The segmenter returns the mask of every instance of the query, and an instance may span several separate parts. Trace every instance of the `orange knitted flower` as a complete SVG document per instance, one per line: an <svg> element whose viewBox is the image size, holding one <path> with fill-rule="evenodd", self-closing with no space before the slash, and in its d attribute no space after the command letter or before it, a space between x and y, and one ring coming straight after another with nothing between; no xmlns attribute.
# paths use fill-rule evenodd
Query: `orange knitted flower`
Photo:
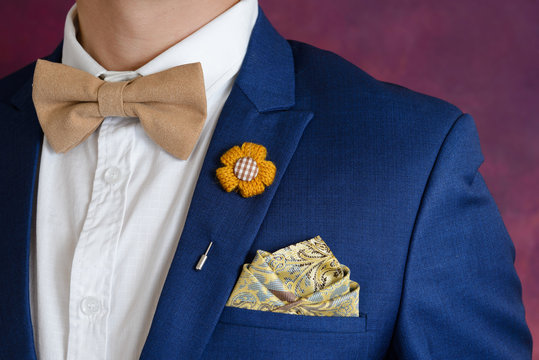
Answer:
<svg viewBox="0 0 539 360"><path fill-rule="evenodd" d="M241 147L235 146L222 155L220 159L224 167L218 168L216 172L217 177L225 191L229 192L238 189L241 195L246 198L263 193L266 186L272 185L276 172L276 166L270 161L265 160L267 151L264 146L252 143L243 143Z"/></svg>

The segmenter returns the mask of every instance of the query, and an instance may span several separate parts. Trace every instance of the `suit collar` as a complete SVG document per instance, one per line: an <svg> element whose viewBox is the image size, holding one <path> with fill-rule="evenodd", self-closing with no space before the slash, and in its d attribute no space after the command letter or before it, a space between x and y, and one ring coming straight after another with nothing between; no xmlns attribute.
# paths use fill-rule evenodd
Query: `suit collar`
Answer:
<svg viewBox="0 0 539 360"><path fill-rule="evenodd" d="M237 78L236 83L260 112L288 109L295 105L295 78L292 51L287 41L280 35L270 23L260 8L259 15L252 33L250 43L239 74Z"/></svg>

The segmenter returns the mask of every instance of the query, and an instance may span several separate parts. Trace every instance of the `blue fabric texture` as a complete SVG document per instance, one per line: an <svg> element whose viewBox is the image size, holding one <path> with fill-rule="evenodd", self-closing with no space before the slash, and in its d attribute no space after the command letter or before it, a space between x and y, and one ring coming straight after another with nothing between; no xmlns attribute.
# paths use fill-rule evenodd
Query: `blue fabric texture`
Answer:
<svg viewBox="0 0 539 360"><path fill-rule="evenodd" d="M299 42L283 40L260 11L240 73L219 119L200 174L183 232L164 286L141 359L453 359L531 359L531 337L525 321L520 282L514 267L514 249L494 202L478 170L483 160L473 119L446 102L391 84L381 82L334 54ZM39 158L43 137L30 96L34 63L0 81L0 225L4 232L0 240L0 359L35 359L28 289L30 232ZM320 235L342 264L349 266L352 279L360 284L360 318L329 318L288 315L224 307L243 264L252 260L257 249L272 251ZM223 191L215 177L220 155L233 146L249 141L265 146L278 171L274 183L261 195L246 199ZM195 265L211 240L214 244L203 271L195 271ZM59 62L61 58L61 45L48 59Z"/></svg>

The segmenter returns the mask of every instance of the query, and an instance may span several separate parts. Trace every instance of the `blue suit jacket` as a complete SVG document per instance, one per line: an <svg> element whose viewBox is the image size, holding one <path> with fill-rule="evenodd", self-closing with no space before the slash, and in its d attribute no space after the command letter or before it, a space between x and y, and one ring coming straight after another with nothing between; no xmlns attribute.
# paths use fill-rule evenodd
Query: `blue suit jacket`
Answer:
<svg viewBox="0 0 539 360"><path fill-rule="evenodd" d="M495 205L477 169L483 161L473 119L446 102L376 80L338 56L299 42L283 40L260 11L240 73L219 119L201 171L187 219L141 357L145 359L383 359L530 359L531 339L524 317L520 283L514 268L514 249ZM34 63L0 81L0 270L0 359L35 359L28 289L30 231L38 165L43 137L30 96ZM244 263L251 261L257 248L272 251L320 234L340 261L351 269L351 276L361 287L358 318L296 316L224 307ZM262 195L246 199L222 190L215 177L220 155L233 146L248 141L264 145L277 168L276 180ZM214 245L202 272L193 268L211 240ZM61 46L48 59L60 62Z"/></svg>

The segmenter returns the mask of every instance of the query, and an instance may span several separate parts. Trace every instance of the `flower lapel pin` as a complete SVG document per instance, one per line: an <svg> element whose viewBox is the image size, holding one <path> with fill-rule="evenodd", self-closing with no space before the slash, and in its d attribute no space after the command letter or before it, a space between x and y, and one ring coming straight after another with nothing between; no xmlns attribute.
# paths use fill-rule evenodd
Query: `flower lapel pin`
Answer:
<svg viewBox="0 0 539 360"><path fill-rule="evenodd" d="M240 195L246 198L264 193L265 187L272 184L276 173L276 167L271 161L265 160L267 153L265 146L247 142L242 144L241 149L238 145L230 149L221 156L220 161L224 166L217 169L216 174L218 179L225 191L230 192L234 190L239 190Z"/></svg>

